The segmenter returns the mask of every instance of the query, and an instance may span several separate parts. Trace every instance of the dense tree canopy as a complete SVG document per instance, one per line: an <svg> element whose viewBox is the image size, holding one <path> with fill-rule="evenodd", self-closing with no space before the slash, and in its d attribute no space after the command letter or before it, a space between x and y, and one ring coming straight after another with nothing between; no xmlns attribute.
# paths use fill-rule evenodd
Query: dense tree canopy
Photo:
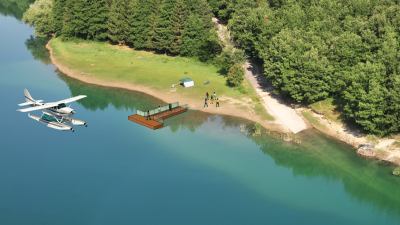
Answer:
<svg viewBox="0 0 400 225"><path fill-rule="evenodd" d="M125 44L137 49L153 50L160 53L175 55L193 56L204 60L212 58L220 52L221 48L211 21L212 13L210 8L206 0L53 0L55 1L52 13L54 24L54 31L55 35L65 38L79 38L93 40L108 40L114 43L121 44Z"/></svg>
<svg viewBox="0 0 400 225"><path fill-rule="evenodd" d="M37 0L34 5L47 3L48 7L44 10L31 10L27 14L27 22L35 26L38 34L44 36L57 35L65 39L78 38L90 40L107 40L116 44L125 44L137 49L152 50L161 53L197 57L202 60L212 59L222 50L211 19L213 14L206 0ZM29 16L33 12L40 12L42 16Z"/></svg>
<svg viewBox="0 0 400 225"><path fill-rule="evenodd" d="M39 36L46 36L47 34L51 34L54 30L54 24L52 18L52 13L53 1L51 0L38 0L31 4L29 8L25 13L22 20L30 25L35 26L35 31L38 37Z"/></svg>
<svg viewBox="0 0 400 225"><path fill-rule="evenodd" d="M367 0L363 1L355 0L275 0L261 1L239 0L209 0L215 14L228 22L230 30L236 45L246 51L247 55L261 60L264 65L265 75L280 92L297 102L308 104L331 97L335 97L346 118L354 122L368 132L383 135L400 131L399 100L400 84L400 3L395 0Z"/></svg>

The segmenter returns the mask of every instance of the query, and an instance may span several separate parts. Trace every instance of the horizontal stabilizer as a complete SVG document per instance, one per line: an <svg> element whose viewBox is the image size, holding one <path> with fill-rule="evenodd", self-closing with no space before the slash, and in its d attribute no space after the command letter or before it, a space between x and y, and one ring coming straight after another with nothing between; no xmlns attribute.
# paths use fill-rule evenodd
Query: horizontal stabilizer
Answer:
<svg viewBox="0 0 400 225"><path fill-rule="evenodd" d="M22 103L18 104L18 106L23 107L24 106L28 106L33 104L33 102L24 102L26 103Z"/></svg>
<svg viewBox="0 0 400 225"><path fill-rule="evenodd" d="M42 100L37 100L34 102L27 102L19 104L18 105L18 106L23 107L23 106L27 106L35 104L41 103L44 101Z"/></svg>

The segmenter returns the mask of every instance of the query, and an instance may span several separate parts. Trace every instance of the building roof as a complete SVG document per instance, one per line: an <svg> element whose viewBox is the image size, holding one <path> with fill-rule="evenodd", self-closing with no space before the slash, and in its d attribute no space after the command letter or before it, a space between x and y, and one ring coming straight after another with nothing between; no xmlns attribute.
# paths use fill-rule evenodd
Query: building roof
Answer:
<svg viewBox="0 0 400 225"><path fill-rule="evenodd" d="M193 80L192 79L188 77L183 77L185 78L181 78L180 81L181 82L183 83L188 82L192 82Z"/></svg>

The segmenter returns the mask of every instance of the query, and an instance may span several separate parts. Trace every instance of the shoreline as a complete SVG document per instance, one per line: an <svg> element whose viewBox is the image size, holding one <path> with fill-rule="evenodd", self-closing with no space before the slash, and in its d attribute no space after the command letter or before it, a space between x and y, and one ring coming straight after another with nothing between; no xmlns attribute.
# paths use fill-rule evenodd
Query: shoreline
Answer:
<svg viewBox="0 0 400 225"><path fill-rule="evenodd" d="M268 121L263 119L258 115L252 112L249 112L236 107L232 104L226 104L226 99L224 102L224 96L220 96L221 102L221 107L217 108L211 105L207 108L203 108L202 99L195 100L187 97L183 97L173 92L166 93L152 88L137 84L117 82L104 80L93 77L67 67L58 61L53 54L53 50L48 42L45 47L49 52L49 56L52 64L61 72L65 75L85 83L106 87L126 89L125 90L140 92L154 97L164 102L174 102L178 101L182 104L187 104L191 110L197 110L202 112L211 114L231 116L245 119L259 124L269 130L285 134L290 134L291 132L279 124L274 121Z"/></svg>
<svg viewBox="0 0 400 225"><path fill-rule="evenodd" d="M232 103L224 104L223 96L221 96L221 107L217 108L213 107L203 108L202 99L195 100L187 97L183 97L173 92L166 93L152 88L141 85L103 80L94 77L67 67L58 61L53 54L53 50L48 42L45 47L49 52L49 56L52 63L56 68L65 75L85 83L106 87L117 88L144 93L145 94L150 95L165 102L174 102L178 101L184 104L188 104L189 108L193 110L197 110L202 112L211 114L231 116L245 119L259 124L266 129L283 134L290 134L295 135L291 131L275 121L268 121L264 120L254 113L246 111L236 107ZM364 136L360 137L344 128L342 124L338 124L329 120L307 108L301 108L297 110L300 114L304 112L308 112L322 124L323 128L316 126L302 116L308 126L313 128L321 132L330 137L343 142L351 146L360 156L365 158L388 162L398 166L400 166L400 149L394 153L388 150L373 148L373 155L364 154L358 150L359 144L369 143Z"/></svg>
<svg viewBox="0 0 400 225"><path fill-rule="evenodd" d="M368 135L361 133L355 130L348 129L345 124L329 120L325 116L318 113L309 108L299 108L298 112L303 114L303 118L305 113L310 113L313 118L318 120L319 125L311 124L313 128L323 133L328 136L345 143L353 147L353 148L359 156L367 159L371 159L389 163L396 166L400 166L400 148L392 146L397 140L393 138L379 138L374 142L368 139ZM363 145L367 147L359 147Z"/></svg>

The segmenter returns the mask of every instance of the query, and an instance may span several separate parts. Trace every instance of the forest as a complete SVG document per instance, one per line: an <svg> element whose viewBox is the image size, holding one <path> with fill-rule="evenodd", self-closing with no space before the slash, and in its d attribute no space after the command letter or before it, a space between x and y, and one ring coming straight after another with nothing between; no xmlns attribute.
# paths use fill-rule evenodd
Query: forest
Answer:
<svg viewBox="0 0 400 225"><path fill-rule="evenodd" d="M357 125L368 133L383 135L400 132L400 2L395 0L279 0L257 1L233 0L209 0L213 13L228 25L236 45L245 51L247 55L263 64L264 68L264 73L278 92L295 102L307 105L328 98L334 98L336 106L346 120Z"/></svg>
<svg viewBox="0 0 400 225"><path fill-rule="evenodd" d="M334 98L334 104L345 120L356 125L366 132L383 136L400 132L400 3L394 0L196 0L38 0L34 4L38 10L31 6L25 15L23 20L35 26L37 34L47 36L59 36L65 39L79 38L89 40L108 41L115 44L127 45L133 48L153 51L162 54L187 56L220 64L221 72L227 76L227 83L231 86L239 86L244 77L240 65L244 57L223 50L212 21L213 16L218 17L221 22L227 24L236 47L243 50L247 57L263 65L264 74L275 88L277 93L298 104L307 105L330 98Z"/></svg>
<svg viewBox="0 0 400 225"><path fill-rule="evenodd" d="M212 22L212 12L206 0L38 0L25 15L24 20L35 27L37 34L43 36L59 36L65 39L81 38L86 40L109 41L115 44L127 45L136 49L153 51L164 54L196 57L204 61L213 58L221 52L221 47Z"/></svg>

